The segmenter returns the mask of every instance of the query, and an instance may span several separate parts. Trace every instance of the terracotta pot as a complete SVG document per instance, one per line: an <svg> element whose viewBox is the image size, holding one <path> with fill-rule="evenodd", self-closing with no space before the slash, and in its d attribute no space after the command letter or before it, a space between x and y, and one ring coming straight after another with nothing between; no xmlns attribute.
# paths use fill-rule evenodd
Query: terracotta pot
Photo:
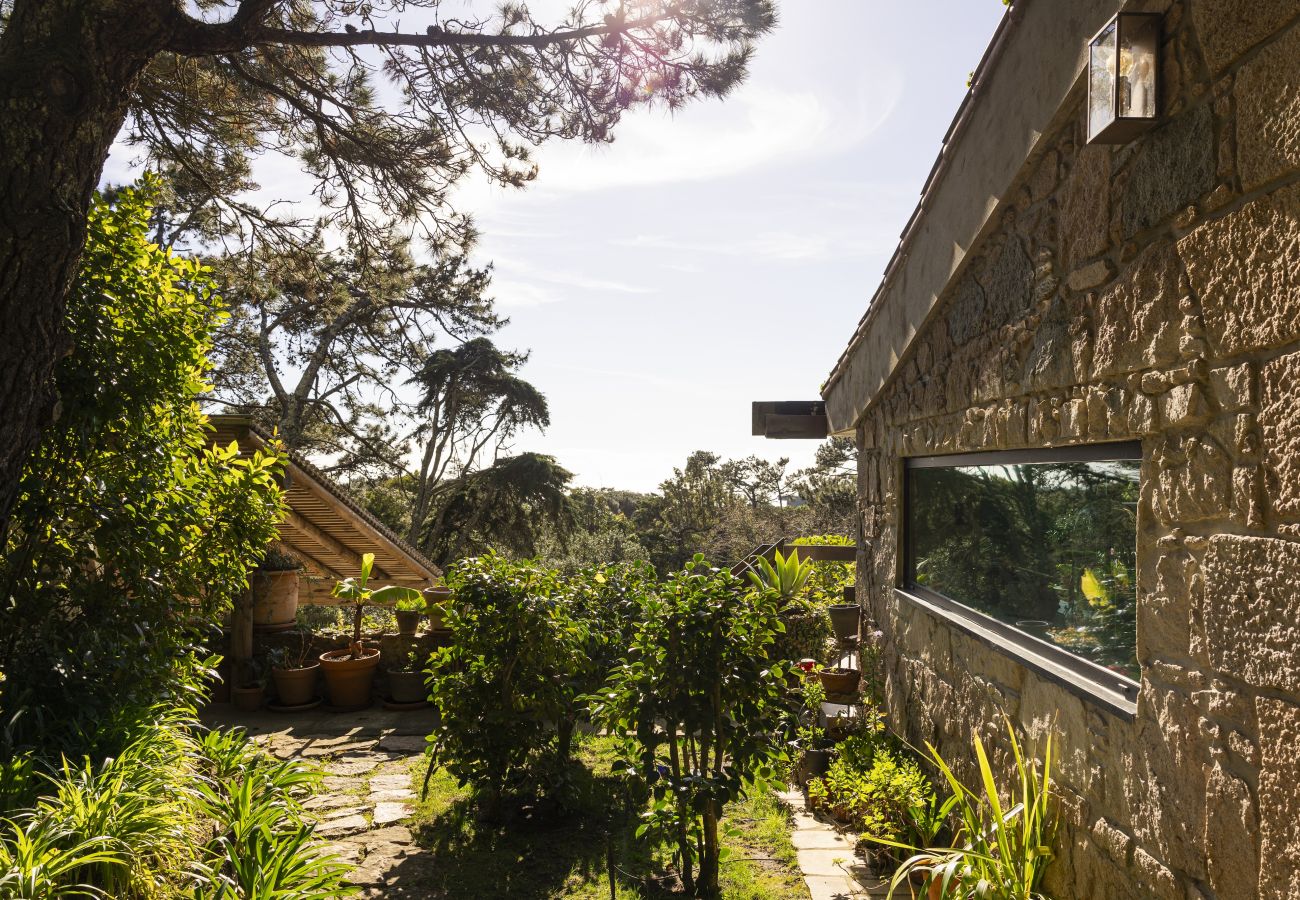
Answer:
<svg viewBox="0 0 1300 900"><path fill-rule="evenodd" d="M828 607L833 630L837 639L843 640L849 638L857 637L858 633L861 607L856 604L834 604Z"/></svg>
<svg viewBox="0 0 1300 900"><path fill-rule="evenodd" d="M273 668L272 675L280 706L299 706L309 703L315 699L317 677L321 667L319 663L314 663L306 667L289 669Z"/></svg>
<svg viewBox="0 0 1300 900"><path fill-rule="evenodd" d="M388 672L388 680L390 699L396 703L413 703L422 702L428 699L423 672Z"/></svg>
<svg viewBox="0 0 1300 900"><path fill-rule="evenodd" d="M860 682L860 671L853 669L823 669L818 674L823 688L829 694L851 694L857 690Z"/></svg>
<svg viewBox="0 0 1300 900"><path fill-rule="evenodd" d="M429 589L424 592L428 603L431 607L435 604L442 604L452 596L452 590L444 586L439 586ZM440 630L444 628L444 620L440 611L430 608L428 612L431 630Z"/></svg>
<svg viewBox="0 0 1300 900"><path fill-rule="evenodd" d="M367 648L363 657L353 660L348 649L329 651L321 655L320 660L326 683L330 705L341 710L362 709L371 703L371 690L376 669L380 660L380 650Z"/></svg>
<svg viewBox="0 0 1300 900"><path fill-rule="evenodd" d="M231 694L234 706L241 711L254 712L260 709L264 698L264 687L259 685L240 687L232 687Z"/></svg>
<svg viewBox="0 0 1300 900"><path fill-rule="evenodd" d="M295 571L255 571L250 579L253 595L252 618L255 626L282 626L295 622L299 599L299 573Z"/></svg>
<svg viewBox="0 0 1300 900"><path fill-rule="evenodd" d="M399 633L403 635L415 635L418 630L420 620L422 613L418 610L396 610L395 615Z"/></svg>

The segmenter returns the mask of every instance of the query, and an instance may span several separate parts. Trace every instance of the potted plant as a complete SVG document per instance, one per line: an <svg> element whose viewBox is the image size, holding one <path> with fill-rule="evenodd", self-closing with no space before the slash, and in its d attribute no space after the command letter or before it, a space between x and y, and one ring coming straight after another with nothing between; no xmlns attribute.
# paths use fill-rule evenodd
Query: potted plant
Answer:
<svg viewBox="0 0 1300 900"><path fill-rule="evenodd" d="M838 667L826 667L819 670L818 675L821 684L827 694L851 694L856 692L860 683L861 673L857 669Z"/></svg>
<svg viewBox="0 0 1300 900"><path fill-rule="evenodd" d="M844 603L833 604L828 607L832 628L837 639L844 640L858 636L861 608L855 599L855 588L847 585L844 589Z"/></svg>
<svg viewBox="0 0 1300 900"><path fill-rule="evenodd" d="M417 634L420 620L425 608L425 600L418 596L414 598L408 598L398 601L395 611L399 634L409 636Z"/></svg>
<svg viewBox="0 0 1300 900"><path fill-rule="evenodd" d="M316 699L316 683L321 664L311 657L311 635L306 629L299 629L293 633L298 641L271 650L267 657L271 663L271 673L280 706L287 707L307 706Z"/></svg>
<svg viewBox="0 0 1300 900"><path fill-rule="evenodd" d="M404 658L401 667L388 671L388 680L390 699L394 704L406 704L423 703L427 701L428 692L425 686L425 678L423 669L424 656L418 647L413 647Z"/></svg>
<svg viewBox="0 0 1300 900"><path fill-rule="evenodd" d="M438 585L427 589L424 593L425 599L425 610L430 618L430 631L440 631L445 629L443 612L444 604L453 596L450 588L444 585Z"/></svg>
<svg viewBox="0 0 1300 900"><path fill-rule="evenodd" d="M249 659L242 664L239 679L231 687L231 699L234 706L241 711L250 712L257 711L261 706L264 699L265 687L265 680L261 668L255 660Z"/></svg>
<svg viewBox="0 0 1300 900"><path fill-rule="evenodd" d="M299 575L302 565L296 558L273 548L269 551L250 578L250 587L253 596L252 613L254 625L263 629L286 628L295 622L299 599Z"/></svg>
<svg viewBox="0 0 1300 900"><path fill-rule="evenodd" d="M419 592L409 588L391 585L376 589L369 588L369 583L374 561L374 553L367 553L363 556L359 575L336 583L332 592L333 596L349 602L353 608L353 633L349 648L324 652L320 657L331 705L337 709L346 710L363 708L369 704L374 675L380 659L380 649L364 647L361 638L361 628L365 607L372 603L386 604L420 596Z"/></svg>

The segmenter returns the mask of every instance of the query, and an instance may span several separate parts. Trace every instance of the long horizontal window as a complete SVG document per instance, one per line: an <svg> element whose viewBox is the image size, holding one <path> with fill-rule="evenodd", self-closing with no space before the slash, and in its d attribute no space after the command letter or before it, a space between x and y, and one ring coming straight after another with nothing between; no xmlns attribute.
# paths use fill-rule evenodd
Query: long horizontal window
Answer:
<svg viewBox="0 0 1300 900"><path fill-rule="evenodd" d="M1115 444L1050 451L975 454L908 461L906 500L906 586L933 592L1083 659L1133 679L1140 677L1136 657L1136 511L1138 506L1140 454L1137 444Z"/></svg>

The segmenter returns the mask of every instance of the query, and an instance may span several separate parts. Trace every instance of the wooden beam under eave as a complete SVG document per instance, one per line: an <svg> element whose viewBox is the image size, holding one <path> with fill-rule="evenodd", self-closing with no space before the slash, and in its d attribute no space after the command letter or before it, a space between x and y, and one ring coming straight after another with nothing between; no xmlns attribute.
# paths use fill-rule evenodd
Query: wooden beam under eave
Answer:
<svg viewBox="0 0 1300 900"><path fill-rule="evenodd" d="M291 507L285 510L284 523L299 532L331 553L346 561L353 567L359 570L362 559L362 555L316 525ZM377 563L373 568L374 576L380 578L390 577Z"/></svg>
<svg viewBox="0 0 1300 900"><path fill-rule="evenodd" d="M314 555L309 553L290 541L284 540L282 535L280 542L290 549L291 553L301 558L303 562L316 571L318 575L338 581L344 580L344 576L333 567L322 562Z"/></svg>

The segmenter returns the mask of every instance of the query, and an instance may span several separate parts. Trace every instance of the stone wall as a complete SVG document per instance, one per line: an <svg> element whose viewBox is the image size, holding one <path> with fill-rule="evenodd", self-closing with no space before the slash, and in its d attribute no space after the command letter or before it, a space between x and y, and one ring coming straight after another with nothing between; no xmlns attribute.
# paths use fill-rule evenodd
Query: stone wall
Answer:
<svg viewBox="0 0 1300 900"><path fill-rule="evenodd" d="M973 726L996 743L1004 711L1035 746L1051 728L1058 742L1062 829L1048 889L1061 898L1300 898L1300 6L1293 0L1187 0L1167 4L1162 124L1128 147L1083 146L1082 91L1003 199L1001 215L948 285L934 313L859 425L862 552L859 591L882 632L889 711L894 724L914 740L927 739L969 769ZM1135 439L1143 443L1142 490L1138 529L1138 650L1143 672L1136 718L1113 715L894 594L899 568L902 456Z"/></svg>

